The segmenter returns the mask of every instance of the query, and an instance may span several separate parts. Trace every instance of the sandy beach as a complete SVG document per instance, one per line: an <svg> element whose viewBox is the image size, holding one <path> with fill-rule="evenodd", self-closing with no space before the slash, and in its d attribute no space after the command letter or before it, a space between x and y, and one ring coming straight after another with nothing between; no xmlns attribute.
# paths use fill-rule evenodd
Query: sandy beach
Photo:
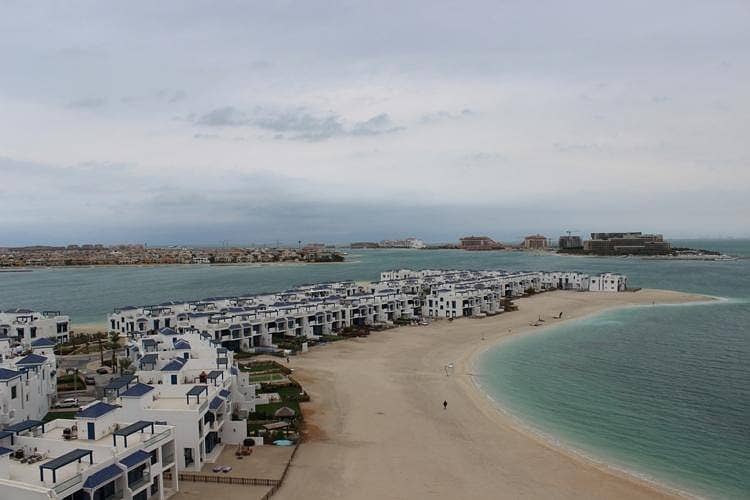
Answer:
<svg viewBox="0 0 750 500"><path fill-rule="evenodd" d="M506 499L527 498L604 499L675 498L676 493L598 464L558 448L527 431L507 415L503 414L476 386L472 378L477 375L472 363L475 355L505 337L543 329L530 326L541 314L548 326L618 307L709 300L705 297L669 291L643 290L634 293L602 294L557 291L518 300L519 311L488 318L437 322L428 327L404 327L373 334L368 338L333 343L292 359L294 374L313 398L304 408L308 424L307 439L298 452L284 484L275 498L347 499L468 498ZM454 362L454 372L447 377L444 366ZM562 310L563 320L551 319ZM449 404L445 411L441 405L445 399Z"/></svg>

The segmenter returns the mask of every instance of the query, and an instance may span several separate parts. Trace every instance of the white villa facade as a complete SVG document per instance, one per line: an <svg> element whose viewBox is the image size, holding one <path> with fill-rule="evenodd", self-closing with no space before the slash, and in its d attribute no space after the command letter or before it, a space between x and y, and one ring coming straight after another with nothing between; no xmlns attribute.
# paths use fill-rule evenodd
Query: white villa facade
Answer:
<svg viewBox="0 0 750 500"><path fill-rule="evenodd" d="M57 392L56 361L53 349L55 344L53 340L45 338L36 339L32 344L32 352L25 355L16 354L11 345L10 339L0 339L0 428L26 420L41 420L48 412Z"/></svg>
<svg viewBox="0 0 750 500"><path fill-rule="evenodd" d="M37 312L27 309L13 309L0 312L0 338L7 337L12 339L18 344L29 347L33 341L40 338L48 338L58 342L65 342L69 339L70 321L68 315L63 315L58 311L49 311Z"/></svg>
<svg viewBox="0 0 750 500"><path fill-rule="evenodd" d="M103 500L112 499L137 500L165 500L178 490L175 456L174 428L149 422L125 422L121 420L122 412L115 406L97 401L78 412L75 419L59 419L46 423L36 420L26 420L0 430L0 498L18 500Z"/></svg>
<svg viewBox="0 0 750 500"><path fill-rule="evenodd" d="M256 409L256 385L250 383L249 374L239 371L234 364L233 353L209 336L193 330L181 334L170 328L163 328L158 335L133 335L126 350L136 369L135 375L116 379L104 390L107 402L120 405L122 417L135 421L143 420L167 423L175 427L175 441L178 452L177 461L180 470L200 470L205 463L214 461L226 444L240 444L247 436L246 417Z"/></svg>

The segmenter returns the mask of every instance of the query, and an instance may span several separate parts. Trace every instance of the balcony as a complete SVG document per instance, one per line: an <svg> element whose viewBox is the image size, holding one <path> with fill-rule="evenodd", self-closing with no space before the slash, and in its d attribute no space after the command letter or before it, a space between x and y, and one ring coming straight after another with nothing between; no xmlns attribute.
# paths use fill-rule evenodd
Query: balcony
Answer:
<svg viewBox="0 0 750 500"><path fill-rule="evenodd" d="M130 490L134 492L145 485L149 484L151 476L149 471L144 471L142 475L132 480L128 477L128 486Z"/></svg>

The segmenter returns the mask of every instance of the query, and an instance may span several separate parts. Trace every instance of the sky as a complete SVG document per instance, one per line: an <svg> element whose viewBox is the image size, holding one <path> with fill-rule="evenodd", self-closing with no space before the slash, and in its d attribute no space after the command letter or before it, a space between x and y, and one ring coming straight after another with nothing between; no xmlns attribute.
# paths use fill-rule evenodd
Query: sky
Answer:
<svg viewBox="0 0 750 500"><path fill-rule="evenodd" d="M664 233L668 237L750 237L750 7L749 1L503 1L409 2L229 1L33 2L0 0L0 246L67 243L236 244L307 241L344 242L415 236L431 242L455 241L465 234L486 234L506 242L525 234L633 230Z"/></svg>

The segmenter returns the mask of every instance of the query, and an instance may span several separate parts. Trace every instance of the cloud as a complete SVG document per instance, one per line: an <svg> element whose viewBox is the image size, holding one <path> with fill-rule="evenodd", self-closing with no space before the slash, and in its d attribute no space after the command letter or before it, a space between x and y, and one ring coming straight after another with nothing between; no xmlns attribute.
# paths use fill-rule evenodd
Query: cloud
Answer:
<svg viewBox="0 0 750 500"><path fill-rule="evenodd" d="M229 106L215 109L197 118L196 122L198 125L209 126L217 126L221 127L228 126L242 126L247 125L250 123L245 113L234 107Z"/></svg>
<svg viewBox="0 0 750 500"><path fill-rule="evenodd" d="M304 107L289 108L285 109L258 107L248 114L233 105L215 109L198 117L195 121L196 125L214 127L237 127L250 126L276 133L273 138L309 141L321 141L335 137L344 136L371 136L392 133L405 129L395 124L387 113L381 113L363 121L357 122L349 127L339 115L331 112L325 113L315 113Z"/></svg>
<svg viewBox="0 0 750 500"><path fill-rule="evenodd" d="M95 109L103 107L105 104L105 100L101 98L97 97L88 97L76 100L70 101L67 106L68 108L75 109Z"/></svg>
<svg viewBox="0 0 750 500"><path fill-rule="evenodd" d="M396 126L392 121L387 113L381 113L365 121L356 123L352 128L350 133L353 135L378 135L392 133L404 130L404 127Z"/></svg>

